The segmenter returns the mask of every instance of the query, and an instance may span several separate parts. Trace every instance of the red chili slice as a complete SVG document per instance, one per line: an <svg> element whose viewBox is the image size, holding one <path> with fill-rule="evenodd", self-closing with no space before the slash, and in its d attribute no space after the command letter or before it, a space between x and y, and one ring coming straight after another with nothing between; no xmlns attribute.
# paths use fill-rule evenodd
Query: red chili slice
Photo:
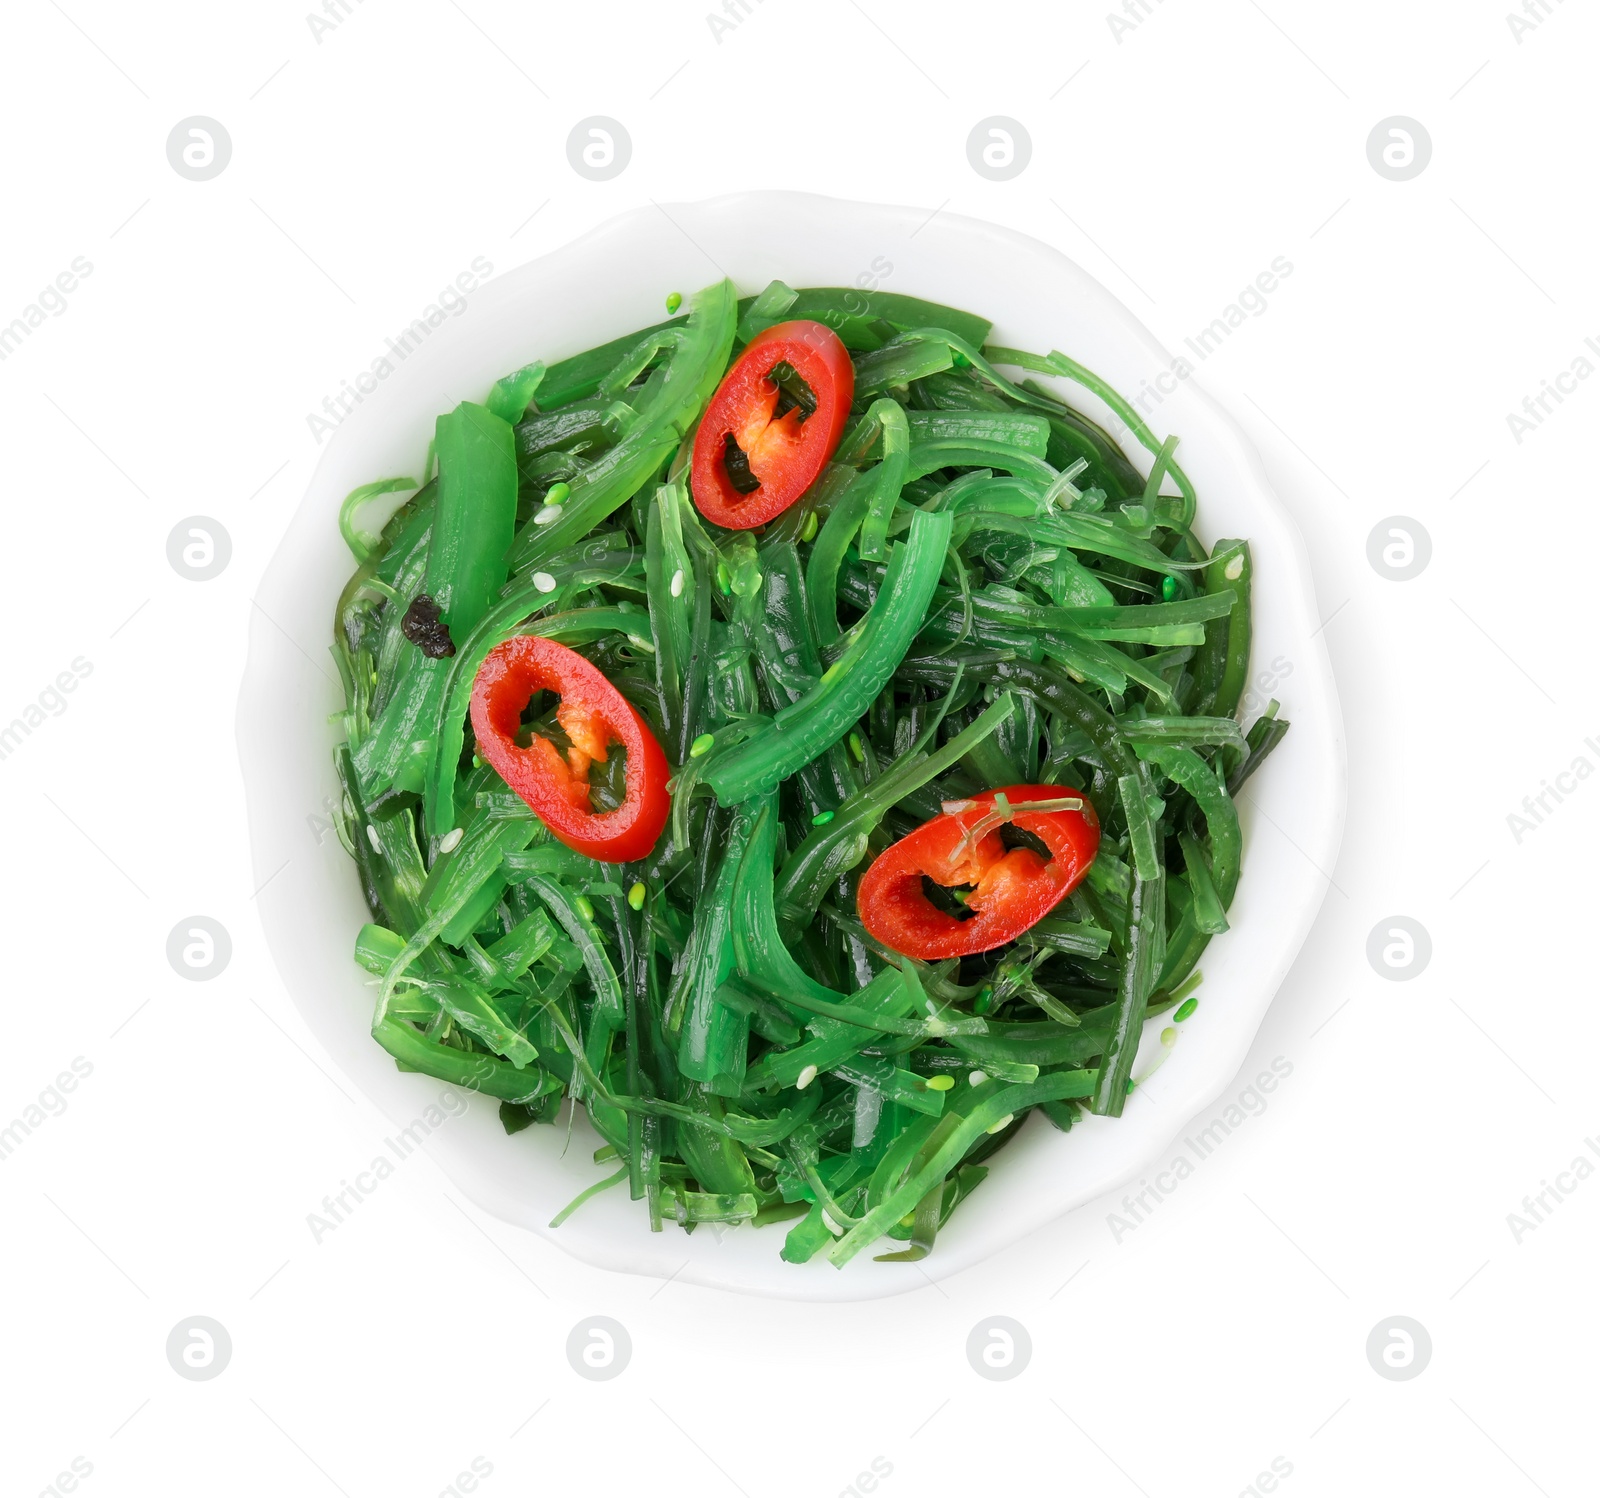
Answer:
<svg viewBox="0 0 1600 1498"><path fill-rule="evenodd" d="M711 522L729 529L749 529L766 523L791 506L817 478L841 439L854 391L854 368L845 346L831 329L815 321L799 320L774 325L755 336L715 391L697 430L691 473L692 492L699 511ZM787 363L812 390L816 409L808 416L796 406L774 420L780 389L768 375L778 363ZM728 472L729 438L744 454L757 488L743 494Z"/></svg>
<svg viewBox="0 0 1600 1498"><path fill-rule="evenodd" d="M980 793L966 809L938 816L894 844L873 862L858 887L857 907L865 927L880 943L911 957L930 961L980 953L1008 943L1050 912L1083 878L1099 847L1099 826L1093 807L1084 797L1081 810L1021 811L1009 819L1014 826L1040 837L1052 855L1047 862L1029 847L1005 848L996 829L970 839L969 832L993 810L996 796L1002 794L1012 806L1082 795L1068 787L1016 785ZM946 887L974 885L965 902L974 914L965 920L940 910L927 898L922 883L923 875Z"/></svg>
<svg viewBox="0 0 1600 1498"><path fill-rule="evenodd" d="M668 764L661 748L644 721L602 672L572 649L540 636L517 636L493 648L476 674L471 701L471 717L480 752L561 843L593 859L623 863L644 857L653 849L669 815ZM572 744L565 759L551 741L535 734L526 749L515 742L522 713L534 692L543 689L560 693L556 717ZM588 769L592 761L605 762L610 745L619 743L626 749L625 800L615 810L597 813L591 809Z"/></svg>

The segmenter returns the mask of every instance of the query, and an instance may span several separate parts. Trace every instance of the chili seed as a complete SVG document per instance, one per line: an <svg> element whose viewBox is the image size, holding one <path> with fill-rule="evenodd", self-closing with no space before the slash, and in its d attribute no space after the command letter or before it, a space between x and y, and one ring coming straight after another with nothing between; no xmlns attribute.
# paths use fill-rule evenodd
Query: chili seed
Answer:
<svg viewBox="0 0 1600 1498"><path fill-rule="evenodd" d="M554 591L557 585L555 578L548 572L541 571L533 574L532 581L537 590L544 595Z"/></svg>

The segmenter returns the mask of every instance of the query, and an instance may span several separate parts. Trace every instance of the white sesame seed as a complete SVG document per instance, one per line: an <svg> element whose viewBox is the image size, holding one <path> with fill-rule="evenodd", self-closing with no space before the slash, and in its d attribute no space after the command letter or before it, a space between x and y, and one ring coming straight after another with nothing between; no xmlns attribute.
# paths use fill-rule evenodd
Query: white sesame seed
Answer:
<svg viewBox="0 0 1600 1498"><path fill-rule="evenodd" d="M539 592L547 594L554 591L557 585L555 578L547 572L540 571L533 574L532 580L535 587Z"/></svg>
<svg viewBox="0 0 1600 1498"><path fill-rule="evenodd" d="M987 1079L987 1073L982 1070L974 1070L969 1073L968 1078L969 1085L976 1087L982 1085Z"/></svg>
<svg viewBox="0 0 1600 1498"><path fill-rule="evenodd" d="M1232 581L1239 579L1242 574L1244 566L1244 560L1242 555L1236 555L1225 565L1224 575L1227 580Z"/></svg>
<svg viewBox="0 0 1600 1498"><path fill-rule="evenodd" d="M464 830L459 827L450 829L440 840L439 848L440 854L447 854L453 851L460 843L464 835Z"/></svg>
<svg viewBox="0 0 1600 1498"><path fill-rule="evenodd" d="M1013 1121L1014 1113L1008 1113L989 1128L986 1132L992 1135L1001 1131L1005 1128Z"/></svg>
<svg viewBox="0 0 1600 1498"><path fill-rule="evenodd" d="M796 1082L797 1089L803 1090L814 1081L818 1073L816 1065L806 1065L798 1076Z"/></svg>
<svg viewBox="0 0 1600 1498"><path fill-rule="evenodd" d="M970 799L960 799L958 800L947 800L941 802L941 809L943 813L952 815L961 813L971 809L975 806L976 802Z"/></svg>
<svg viewBox="0 0 1600 1498"><path fill-rule="evenodd" d="M674 573L671 580L669 590L672 597L676 598L681 596L684 588L685 575L683 569L679 568Z"/></svg>
<svg viewBox="0 0 1600 1498"><path fill-rule="evenodd" d="M821 1215L825 1226L833 1236L838 1237L844 1234L845 1228L836 1222L825 1207Z"/></svg>
<svg viewBox="0 0 1600 1498"><path fill-rule="evenodd" d="M368 841L373 850L381 855L382 849L377 830L374 824L368 823L366 830Z"/></svg>
<svg viewBox="0 0 1600 1498"><path fill-rule="evenodd" d="M546 504L533 516L535 525L543 526L547 525L559 518L562 513L562 507L558 504Z"/></svg>

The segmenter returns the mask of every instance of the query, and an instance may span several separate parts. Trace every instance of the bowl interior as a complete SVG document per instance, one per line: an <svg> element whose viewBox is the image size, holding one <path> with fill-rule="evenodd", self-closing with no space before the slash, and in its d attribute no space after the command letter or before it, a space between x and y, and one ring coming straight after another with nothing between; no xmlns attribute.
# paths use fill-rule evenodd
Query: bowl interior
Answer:
<svg viewBox="0 0 1600 1498"><path fill-rule="evenodd" d="M1243 436L1111 294L1054 249L1007 230L950 215L775 192L637 210L473 292L463 309L380 372L333 435L257 595L237 720L256 880L274 875L257 901L269 947L293 1001L316 1038L399 1129L421 1125L428 1151L462 1191L487 1211L540 1233L591 1264L748 1292L817 1300L894 1295L971 1264L1143 1169L1233 1077L1322 900L1343 825L1343 734L1303 544ZM330 759L340 692L327 647L335 599L354 566L335 525L341 497L369 479L419 473L437 413L484 394L495 378L535 357L554 360L658 320L668 291L690 292L727 273L744 295L778 276L793 285L867 286L923 296L993 318L993 342L1045 352L1061 347L1142 405L1156 435L1180 434L1179 457L1198 488L1201 537L1247 536L1255 554L1254 712L1276 695L1294 727L1240 803L1246 851L1231 930L1207 951L1200 1007L1173 1054L1116 1121L1093 1119L1063 1136L1037 1115L991 1163L991 1176L941 1233L934 1254L921 1265L878 1264L865 1253L843 1270L779 1260L784 1228L649 1232L642 1207L617 1189L600 1195L556 1231L547 1222L573 1195L608 1172L590 1160L598 1140L580 1119L569 1144L564 1129L534 1128L506 1137L491 1099L460 1099L436 1080L398 1072L368 1034L373 995L350 950L366 914L353 867L329 824L339 791ZM1084 391L1062 386L1074 404L1115 431L1122 424ZM1150 459L1130 438L1123 445L1143 472Z"/></svg>

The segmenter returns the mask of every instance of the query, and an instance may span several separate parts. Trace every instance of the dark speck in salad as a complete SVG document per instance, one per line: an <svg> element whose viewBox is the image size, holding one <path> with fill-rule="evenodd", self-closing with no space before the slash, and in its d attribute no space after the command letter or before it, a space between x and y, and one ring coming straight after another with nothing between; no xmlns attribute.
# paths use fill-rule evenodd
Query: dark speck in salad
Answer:
<svg viewBox="0 0 1600 1498"><path fill-rule="evenodd" d="M401 622L401 630L406 639L417 645L424 655L433 658L445 658L455 655L455 646L447 626L441 617L440 608L433 598L426 594L419 594L412 601Z"/></svg>

